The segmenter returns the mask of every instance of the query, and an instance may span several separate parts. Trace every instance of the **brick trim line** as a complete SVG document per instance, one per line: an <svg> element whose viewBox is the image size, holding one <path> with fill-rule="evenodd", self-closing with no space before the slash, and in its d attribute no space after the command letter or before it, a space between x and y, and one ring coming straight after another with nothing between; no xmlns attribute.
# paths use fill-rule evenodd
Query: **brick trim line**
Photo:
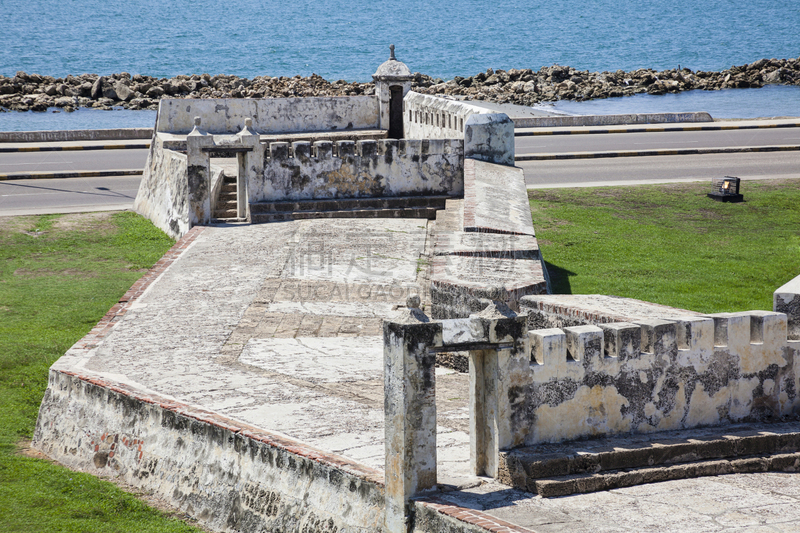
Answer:
<svg viewBox="0 0 800 533"><path fill-rule="evenodd" d="M134 399L141 402L156 405L161 408L198 421L203 422L268 445L285 450L298 456L341 470L382 487L384 486L383 473L343 457L320 450L290 438L273 433L191 405L155 394L140 391L128 385L98 377L62 369L53 371ZM74 345L72 349L87 350L95 348L110 332L125 314L130 306L185 252L204 230L205 226L196 226L175 243L148 272L139 279L106 314L91 331Z"/></svg>
<svg viewBox="0 0 800 533"><path fill-rule="evenodd" d="M427 497L414 500L426 506L435 510L439 513L456 519L462 522L479 527L487 531L494 533L537 533L521 526L515 525L477 510L461 507L436 497Z"/></svg>
<svg viewBox="0 0 800 533"><path fill-rule="evenodd" d="M155 280L165 272L169 266L177 260L182 254L197 238L204 230L205 226L196 226L190 230L167 251L152 268L137 281L132 286L92 329L89 333L73 345L73 349L92 349L109 334L111 330L126 312L133 302L137 300Z"/></svg>
<svg viewBox="0 0 800 533"><path fill-rule="evenodd" d="M151 393L142 392L129 385L102 378L65 370L52 370L55 372L75 378L85 383L99 387L146 404L150 404L188 418L220 428L224 430L276 448L282 449L295 455L334 468L342 470L349 474L382 487L385 487L383 475L376 470L341 456L329 453L288 437L276 434L198 407L179 401Z"/></svg>

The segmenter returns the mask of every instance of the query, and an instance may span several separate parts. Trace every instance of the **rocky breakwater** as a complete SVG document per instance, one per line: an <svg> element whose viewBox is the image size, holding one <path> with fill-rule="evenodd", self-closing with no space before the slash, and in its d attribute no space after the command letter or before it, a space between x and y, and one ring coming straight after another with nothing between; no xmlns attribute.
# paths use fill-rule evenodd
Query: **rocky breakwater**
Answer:
<svg viewBox="0 0 800 533"><path fill-rule="evenodd" d="M687 68L660 71L641 69L632 71L598 72L580 71L568 66L548 66L535 71L530 69L490 70L468 77L456 77L450 81L415 73L411 88L418 92L457 98L526 105L563 99L584 100L632 95L641 93L660 94L698 89L756 88L768 84L800 84L800 59L762 59L750 64L732 67L721 72L693 71ZM171 78L158 78L124 73L105 76L90 74L60 78L19 72L13 77L0 76L0 111L43 111L53 107L71 111L79 107L107 109L117 106L129 109L156 109L160 98L244 98L374 95L374 84L340 81L330 82L317 75L286 77L261 76L250 79L229 75L181 75Z"/></svg>
<svg viewBox="0 0 800 533"><path fill-rule="evenodd" d="M794 59L762 59L747 65L735 66L721 72L693 71L687 68L658 71L650 69L640 69L632 71L598 72L581 71L565 66L542 67L538 72L530 69L490 70L467 78L456 77L452 80L428 85L418 77L418 86L414 90L428 94L448 95L453 97L523 105L532 105L541 102L561 100L585 100L624 96L645 93L657 95L697 89L714 90L733 88L758 88L768 84L789 84L800 85L800 58Z"/></svg>
<svg viewBox="0 0 800 533"><path fill-rule="evenodd" d="M231 75L181 75L171 78L161 78L123 73L106 76L87 74L62 78L18 72L14 77L0 76L0 111L45 111L49 108L60 108L68 112L80 107L103 109L118 107L135 110L144 109L157 109L160 98L249 98L282 97L345 96L374 94L374 83L347 82L343 80L329 82L317 75L306 77L256 77L251 80Z"/></svg>

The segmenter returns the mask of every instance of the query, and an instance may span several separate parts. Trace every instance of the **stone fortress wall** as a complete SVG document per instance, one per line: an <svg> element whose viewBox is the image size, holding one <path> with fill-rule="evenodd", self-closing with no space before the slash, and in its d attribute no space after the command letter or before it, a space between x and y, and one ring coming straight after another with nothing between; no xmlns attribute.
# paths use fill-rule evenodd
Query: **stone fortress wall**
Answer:
<svg viewBox="0 0 800 533"><path fill-rule="evenodd" d="M501 477L502 452L519 446L622 433L646 433L800 414L800 277L775 292L776 311L709 315L609 297L548 295L547 273L536 240L522 171L514 167L513 123L504 115L476 111L470 104L408 92L409 76L390 59L387 72L376 72L376 96L354 99L287 99L278 102L164 100L135 209L184 244L209 222L222 175L211 156L222 154L238 158L238 217L247 221L251 206L264 201L441 194L449 197L441 220L437 217L430 272L431 318L425 315L415 297L383 324L386 464L385 482L372 471L297 443L154 394L68 372L68 359L94 347L125 312L120 309L53 368L37 427L36 444L50 455L85 470L114 457L134 482L217 511L213 528L232 529L224 517L245 515L253 526L300 514L320 532L334 522L341 531L481 531L478 525L452 521L419 498L437 484L436 459L435 353L443 351L468 352L470 364L470 459L472 474ZM137 462L138 438L143 434L162 449L159 468L146 469ZM396 115L399 96L402 102L403 138L389 138ZM90 456L79 452L90 433L95 451ZM226 477L224 484L213 481L221 471ZM269 139L279 133L289 140Z"/></svg>

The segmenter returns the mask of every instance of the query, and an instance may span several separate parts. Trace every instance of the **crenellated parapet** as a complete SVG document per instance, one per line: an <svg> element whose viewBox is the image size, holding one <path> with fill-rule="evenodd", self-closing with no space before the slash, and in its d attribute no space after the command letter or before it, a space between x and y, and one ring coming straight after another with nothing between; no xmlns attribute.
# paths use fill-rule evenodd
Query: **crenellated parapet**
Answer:
<svg viewBox="0 0 800 533"><path fill-rule="evenodd" d="M264 145L264 172L249 182L250 203L291 200L407 196L434 194L456 196L463 195L463 141L458 139L385 139L381 140L299 142L275 142Z"/></svg>
<svg viewBox="0 0 800 533"><path fill-rule="evenodd" d="M528 332L531 349L529 365L522 377L525 400L515 418L518 422L512 430L514 445L526 445L621 433L643 433L782 417L799 409L797 360L800 343L787 340L786 314L751 310L751 312L688 317L668 320L651 319L633 323L614 323L536 330Z"/></svg>

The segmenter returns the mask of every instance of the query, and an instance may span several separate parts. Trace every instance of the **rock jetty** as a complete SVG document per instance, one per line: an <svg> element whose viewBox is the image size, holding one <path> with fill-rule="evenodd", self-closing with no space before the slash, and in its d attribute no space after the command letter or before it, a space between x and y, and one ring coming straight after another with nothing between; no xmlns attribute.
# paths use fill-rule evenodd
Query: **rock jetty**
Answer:
<svg viewBox="0 0 800 533"><path fill-rule="evenodd" d="M792 59L765 59L719 72L693 71L687 68L666 70L639 69L632 71L598 72L580 71L568 66L548 66L535 71L530 69L488 70L469 77L457 77L447 81L416 72L412 86L414 91L457 98L526 105L563 99L584 100L634 95L639 93L660 94L698 89L757 88L767 84L800 84L800 58ZM0 76L0 111L45 111L49 108L60 108L69 112L79 107L106 109L121 107L128 109L156 109L160 98L248 98L370 95L374 93L374 83L347 82L343 80L330 82L315 74L308 77L280 77L258 76L251 80L231 75L181 75L171 78L160 78L124 73L102 76L87 74L62 78L19 72L13 77Z"/></svg>

